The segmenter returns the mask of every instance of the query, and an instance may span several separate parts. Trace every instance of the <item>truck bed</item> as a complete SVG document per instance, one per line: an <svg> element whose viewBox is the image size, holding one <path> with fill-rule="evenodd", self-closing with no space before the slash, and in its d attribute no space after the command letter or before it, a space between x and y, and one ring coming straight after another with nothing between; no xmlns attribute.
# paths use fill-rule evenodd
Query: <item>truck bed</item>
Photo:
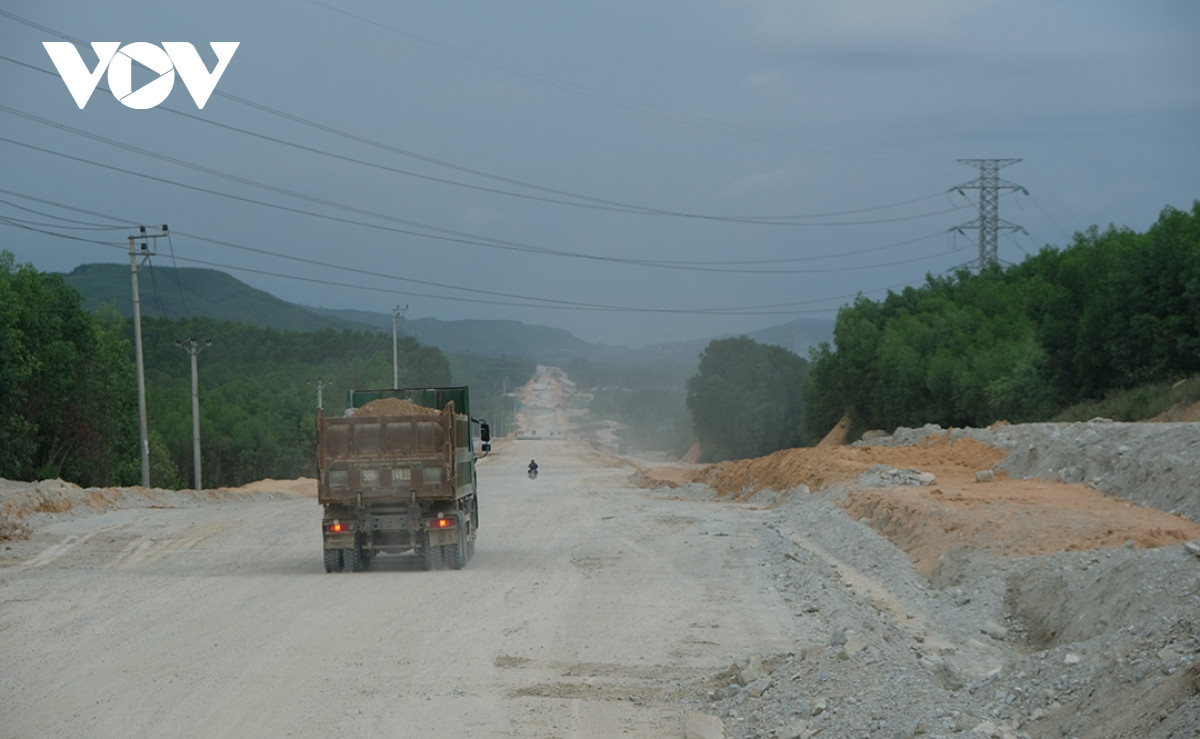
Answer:
<svg viewBox="0 0 1200 739"><path fill-rule="evenodd" d="M318 467L320 471L318 498L320 503L381 502L403 502L459 498L474 493L469 417L455 413L452 402L440 412L399 416L333 417L319 416Z"/></svg>

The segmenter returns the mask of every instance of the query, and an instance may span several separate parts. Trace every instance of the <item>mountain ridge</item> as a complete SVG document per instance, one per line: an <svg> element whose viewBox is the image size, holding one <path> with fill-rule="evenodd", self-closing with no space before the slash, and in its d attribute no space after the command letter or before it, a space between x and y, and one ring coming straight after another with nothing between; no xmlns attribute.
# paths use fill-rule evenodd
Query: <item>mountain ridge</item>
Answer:
<svg viewBox="0 0 1200 739"><path fill-rule="evenodd" d="M654 360L693 363L711 340L743 335L761 343L781 346L803 356L822 341L833 342L833 319L801 319L757 331L726 334L716 337L664 343L638 348L590 343L563 329L505 319L477 319L443 320L435 318L401 319L399 332L451 354L530 357L549 364L579 358L597 361L631 361ZM139 297L142 315L178 319L196 315L283 330L306 331L326 329L391 332L393 314L350 309L316 308L286 301L251 286L222 271L212 269L159 267L141 271ZM94 311L106 303L113 302L124 318L133 316L129 268L119 263L82 264L62 277L83 296L84 307Z"/></svg>

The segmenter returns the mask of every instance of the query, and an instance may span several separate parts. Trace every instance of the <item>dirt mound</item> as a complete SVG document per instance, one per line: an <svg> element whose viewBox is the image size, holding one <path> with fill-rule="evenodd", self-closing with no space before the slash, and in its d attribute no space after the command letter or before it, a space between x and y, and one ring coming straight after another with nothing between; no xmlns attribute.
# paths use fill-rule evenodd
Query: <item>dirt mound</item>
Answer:
<svg viewBox="0 0 1200 739"><path fill-rule="evenodd" d="M853 480L873 466L881 464L900 469L915 468L936 474L940 471L958 471L973 474L978 470L991 470L1005 458L1005 452L972 439L951 441L945 436L929 437L917 447L825 447L782 450L766 457L720 463L704 470L695 480L715 488L721 495L740 496L767 488L785 490L803 485L813 491L838 482Z"/></svg>
<svg viewBox="0 0 1200 739"><path fill-rule="evenodd" d="M816 446L818 447L837 446L846 444L848 440L851 423L849 416L844 415L839 421Z"/></svg>
<svg viewBox="0 0 1200 739"><path fill-rule="evenodd" d="M311 478L300 478L292 480L279 480L268 478L235 488L228 489L234 492L244 493L275 492L302 497L317 497L317 491L316 480Z"/></svg>
<svg viewBox="0 0 1200 739"><path fill-rule="evenodd" d="M1091 476L1050 474L1048 479L1013 479L1009 451L963 433L928 429L908 440L890 439L879 445L830 446L784 450L762 458L725 462L695 471L656 469L640 470L637 482L646 487L663 485L674 488L693 481L713 488L725 501L758 502L764 490L818 491L838 484L847 491L838 502L852 518L868 524L906 553L919 573L943 585L963 577L968 562L983 557L1016 557L1105 549L1152 549L1200 538L1200 525L1179 514L1137 504L1126 498L1106 494L1081 481ZM1080 425L1068 439L1061 430L1053 443L1043 437L1046 430L1032 426L1013 427L1005 422L987 431L1010 447L1025 438L1023 449L1037 449L1044 461L1055 446L1082 454L1100 441L1086 433L1115 434L1111 442L1124 450L1144 428L1108 424ZM1147 485L1137 485L1140 494L1155 499ZM1155 445L1165 451L1163 440L1156 435ZM1146 472L1142 481L1158 479Z"/></svg>
<svg viewBox="0 0 1200 739"><path fill-rule="evenodd" d="M918 572L931 578L949 553L961 554L964 549L1008 558L1075 551L1115 548L1142 549L1164 547L1200 537L1200 525L1180 516L1131 505L1128 501L1108 496L1083 485L1002 479L984 484L958 475L945 475L933 487L902 486L851 491L841 504L853 518L869 524L908 554Z"/></svg>
<svg viewBox="0 0 1200 739"><path fill-rule="evenodd" d="M632 483L641 488L651 488L662 487L675 488L688 483L693 482L699 471L683 469L672 467L642 468L639 467L631 478Z"/></svg>
<svg viewBox="0 0 1200 739"><path fill-rule="evenodd" d="M30 532L40 524L48 521L133 508L166 508L189 507L250 497L316 497L315 481L310 479L284 481L265 480L237 488L206 489L201 491L187 490L170 490L137 486L104 488L83 488L60 479L31 482L11 481L0 477L0 539L16 540L28 538Z"/></svg>
<svg viewBox="0 0 1200 739"><path fill-rule="evenodd" d="M357 417L396 416L407 415L439 415L438 410L418 405L410 400L399 398L381 398L369 402L356 410L354 414Z"/></svg>
<svg viewBox="0 0 1200 739"><path fill-rule="evenodd" d="M1190 404L1178 404L1150 420L1155 422L1195 422L1200 421L1200 401Z"/></svg>

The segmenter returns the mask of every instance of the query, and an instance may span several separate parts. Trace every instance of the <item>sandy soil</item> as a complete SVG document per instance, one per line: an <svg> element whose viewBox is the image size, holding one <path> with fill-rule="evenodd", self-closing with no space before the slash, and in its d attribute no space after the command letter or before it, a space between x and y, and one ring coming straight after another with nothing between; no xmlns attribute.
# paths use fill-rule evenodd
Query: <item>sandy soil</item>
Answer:
<svg viewBox="0 0 1200 739"><path fill-rule="evenodd" d="M641 470L634 482L649 487L700 482L713 488L726 500L747 501L764 489L787 491L803 486L812 491L831 485L856 483L870 469L880 464L896 470L918 470L934 477L924 484L876 488L864 479L841 503L854 519L867 521L907 553L920 573L929 577L947 552L966 547L1012 557L1117 547L1156 548L1200 538L1200 525L1182 516L1135 505L1128 500L1107 495L1087 485L1013 478L998 466L1009 455L1003 450L970 438L951 441L947 434L933 436L917 446L893 447L820 446L815 448L786 450L763 458L728 462L693 470L665 466ZM976 472L989 471L988 482L979 482Z"/></svg>

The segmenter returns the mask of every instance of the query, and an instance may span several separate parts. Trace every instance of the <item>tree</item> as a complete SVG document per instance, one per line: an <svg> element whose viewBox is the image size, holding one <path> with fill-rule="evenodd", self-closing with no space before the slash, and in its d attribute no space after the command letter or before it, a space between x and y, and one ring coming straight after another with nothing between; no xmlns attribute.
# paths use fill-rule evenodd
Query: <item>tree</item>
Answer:
<svg viewBox="0 0 1200 739"><path fill-rule="evenodd" d="M122 484L134 481L138 435L128 422L127 411L133 399L132 366L125 360L125 343L109 316L96 318L83 309L80 295L57 275L38 273L31 265L16 266L12 253L0 250L0 476L21 479L61 478L84 485Z"/></svg>
<svg viewBox="0 0 1200 739"><path fill-rule="evenodd" d="M1200 371L1200 205L1197 201L1190 214L1167 207L1146 235L1111 227L1102 233L1096 226L1075 235L1074 244L1063 250L1048 248L1008 270L994 266L977 274L962 271L952 276L928 277L924 286L890 294L880 303L861 298L838 313L834 348L817 351L807 396L826 424L839 407L851 416L855 429L936 423L946 426L983 426L1002 419L1016 422L1042 419L1069 405L1147 383L1172 380Z"/></svg>
<svg viewBox="0 0 1200 739"><path fill-rule="evenodd" d="M162 463L151 460L154 485L190 480L193 467L190 360L175 344L176 339L205 338L213 342L199 357L200 417L203 478L205 486L235 486L266 477L311 476L315 471L316 394L309 381L320 380L324 383L323 401L326 413L339 414L346 408L346 390L391 387L392 378L391 336L383 333L327 330L308 332L269 329L199 317L173 321L150 317L143 321L149 415L152 439L161 439ZM398 347L401 386L441 386L451 384L449 362L438 348L422 345L411 337L401 337Z"/></svg>
<svg viewBox="0 0 1200 739"><path fill-rule="evenodd" d="M712 341L702 353L697 374L687 381L687 404L704 457L709 460L754 457L799 444L802 438L803 398L807 361L780 347L760 344L744 337Z"/></svg>

